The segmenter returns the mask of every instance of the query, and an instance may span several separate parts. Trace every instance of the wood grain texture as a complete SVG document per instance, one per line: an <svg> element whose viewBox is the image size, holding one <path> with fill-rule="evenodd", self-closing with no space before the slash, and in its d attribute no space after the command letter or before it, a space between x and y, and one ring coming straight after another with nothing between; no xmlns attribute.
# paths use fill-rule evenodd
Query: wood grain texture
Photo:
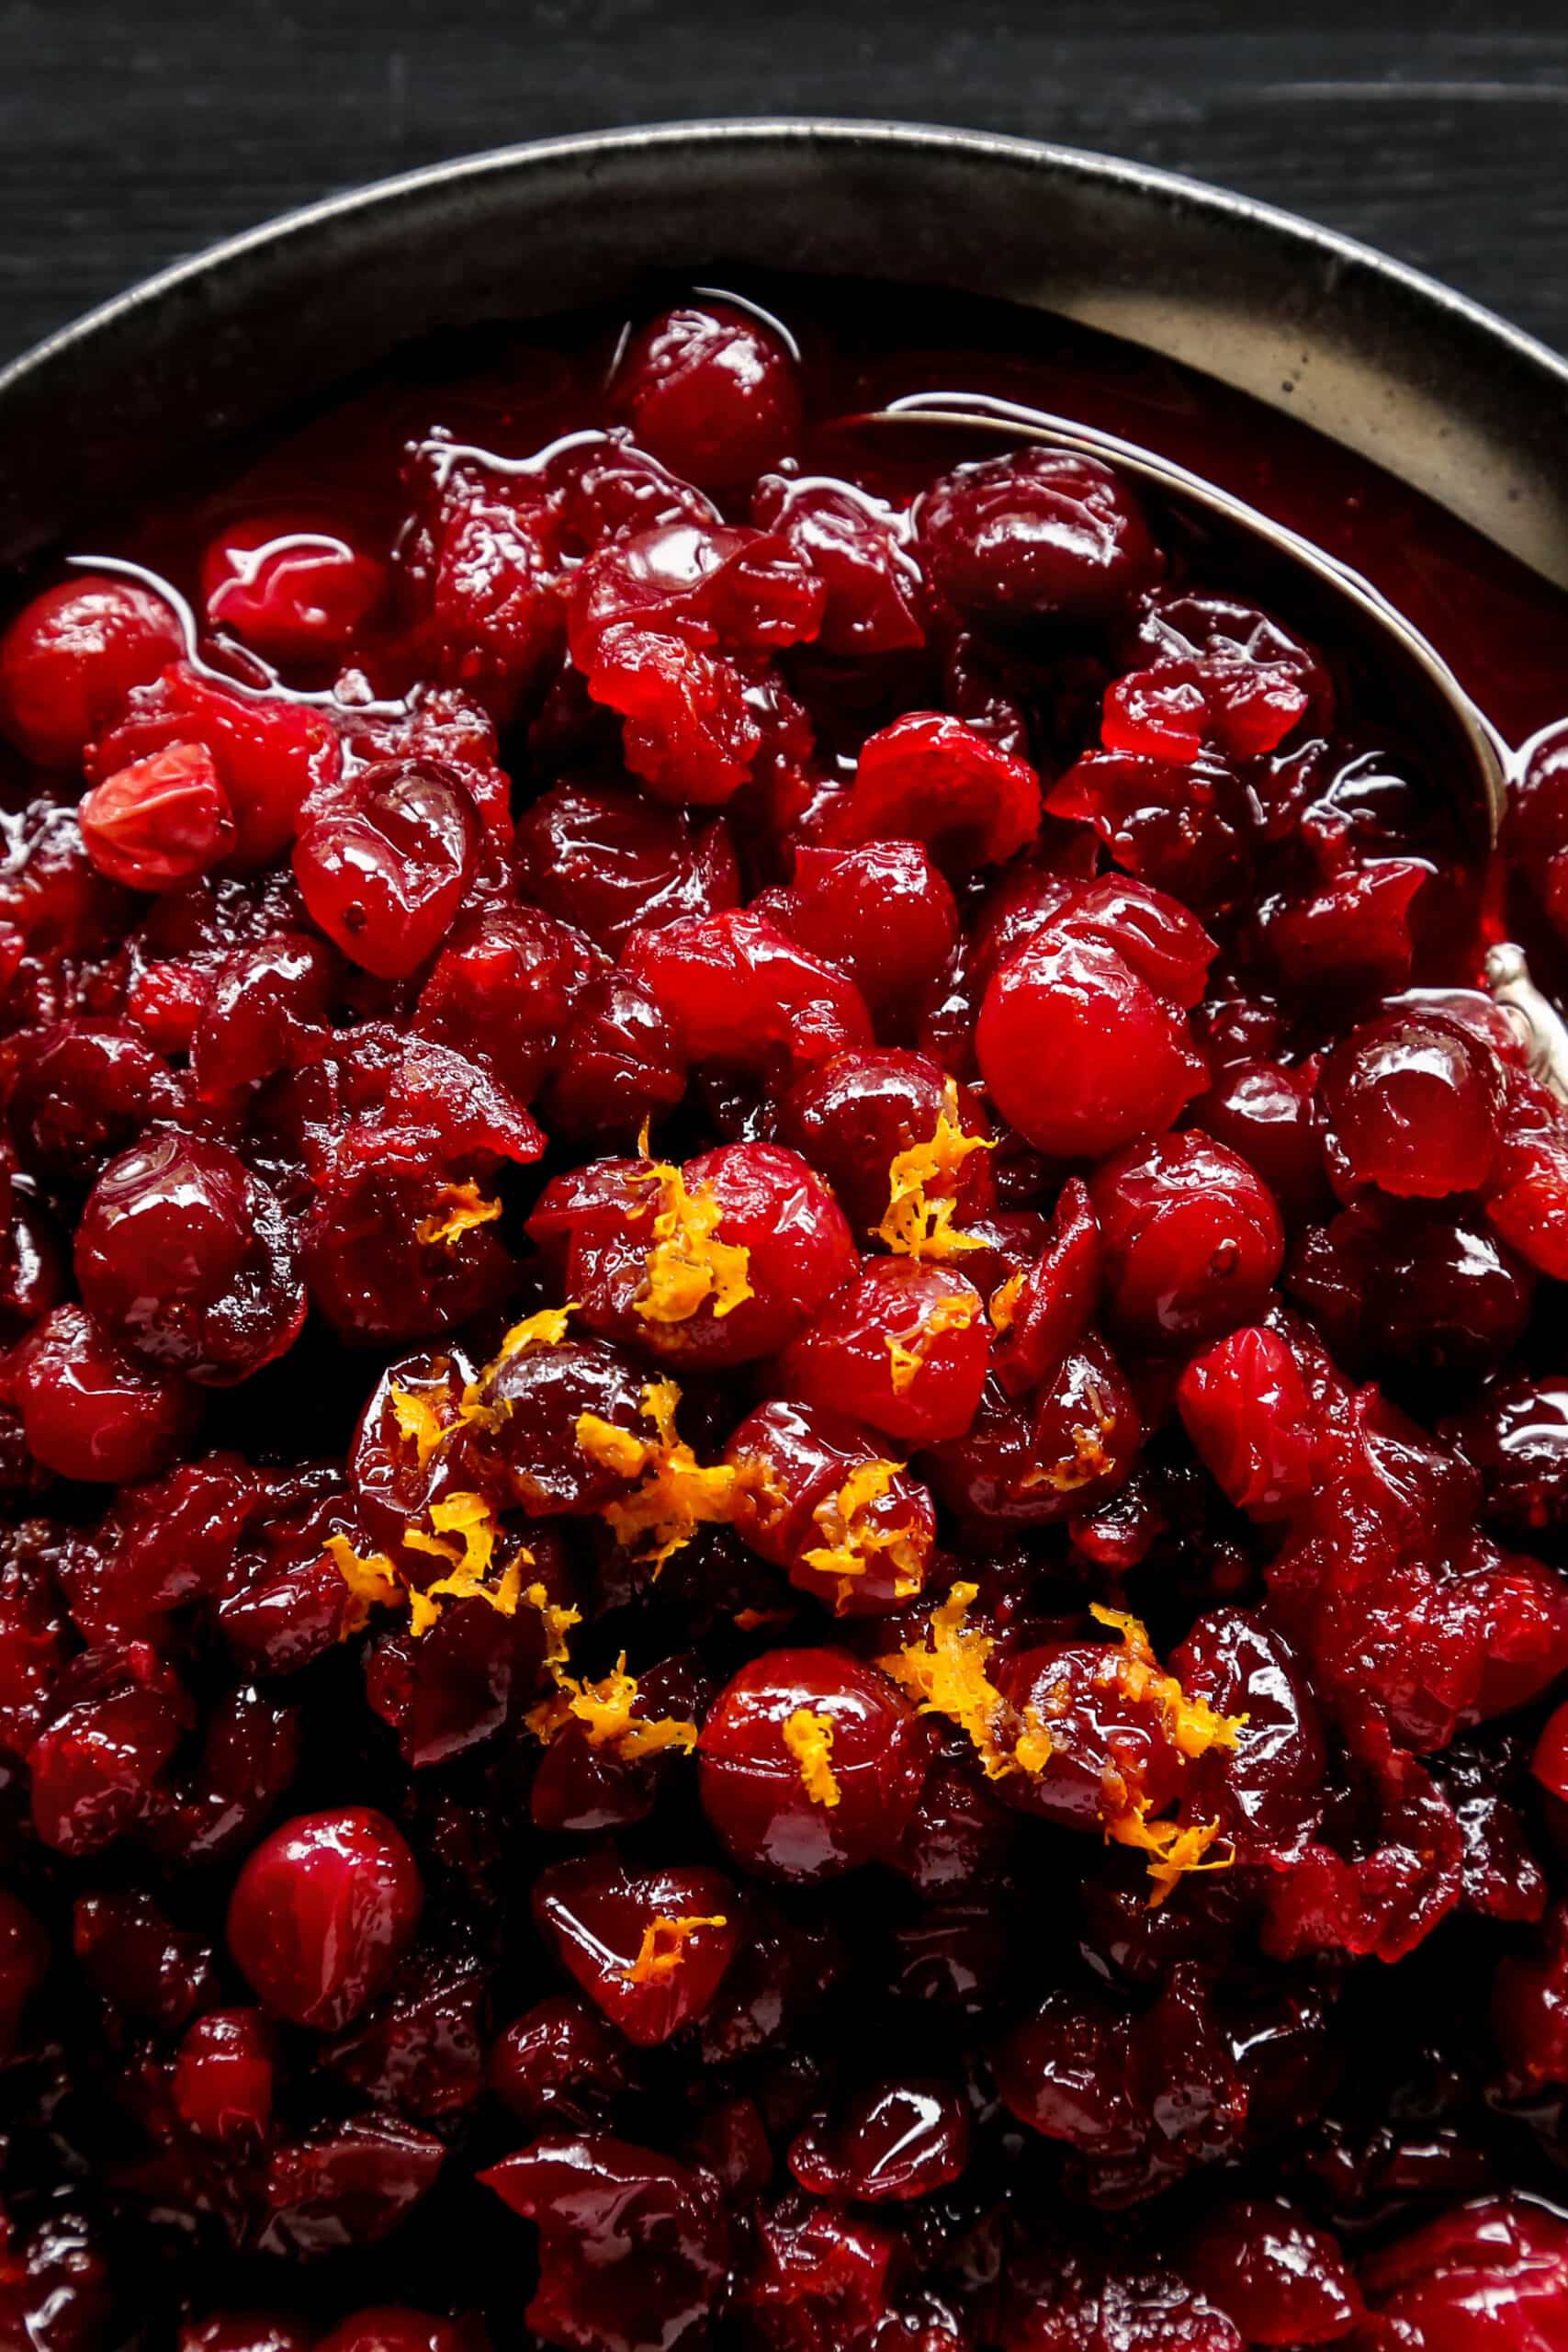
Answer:
<svg viewBox="0 0 1568 2352"><path fill-rule="evenodd" d="M1568 340L1568 13L1562 0L1395 0L1395 6L1323 0L1310 12L1279 0L0 0L0 356L6 356L154 267L280 209L387 173L534 135L711 113L816 112L942 121L1052 138L1176 167L1299 210L1423 266L1562 348Z"/></svg>

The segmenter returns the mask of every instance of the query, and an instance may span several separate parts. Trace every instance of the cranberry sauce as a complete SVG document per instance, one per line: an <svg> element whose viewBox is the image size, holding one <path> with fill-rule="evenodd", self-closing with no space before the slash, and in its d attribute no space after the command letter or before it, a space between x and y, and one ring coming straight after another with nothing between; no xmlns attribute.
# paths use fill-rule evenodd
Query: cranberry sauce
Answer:
<svg viewBox="0 0 1568 2352"><path fill-rule="evenodd" d="M1568 933L1568 756L1538 753L1494 857L1374 665L1282 581L1081 456L857 422L896 393L963 386L1079 414L1196 465L1348 557L1416 617L1516 741L1559 717L1565 601L1377 470L1195 378L1058 324L980 306L778 284L754 301L665 288L638 310L423 350L231 473L103 524L89 564L45 566L0 613L0 2352L1210 2352L1568 2348L1568 1119L1479 981L1488 944L1522 929L1549 981Z"/></svg>

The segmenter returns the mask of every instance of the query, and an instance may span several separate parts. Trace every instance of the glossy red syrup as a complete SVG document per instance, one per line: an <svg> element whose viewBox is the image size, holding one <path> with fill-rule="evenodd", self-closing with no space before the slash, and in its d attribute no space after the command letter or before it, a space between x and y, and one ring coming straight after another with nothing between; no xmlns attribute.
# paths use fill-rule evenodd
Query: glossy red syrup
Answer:
<svg viewBox="0 0 1568 2352"><path fill-rule="evenodd" d="M1418 619L1517 741L1561 715L1563 601L1382 475L1192 378L1038 320L952 304L802 292L694 295L418 355L257 458L104 525L89 564L17 584L0 636L0 2346L7 2352L700 2352L1566 2351L1568 2126L1568 1124L1479 982L1486 945L1519 929L1551 983L1568 929L1568 764L1539 755L1493 861L1411 711L1280 582L1085 458L855 423L895 393L954 386L1016 394L1168 448L1347 555Z"/></svg>

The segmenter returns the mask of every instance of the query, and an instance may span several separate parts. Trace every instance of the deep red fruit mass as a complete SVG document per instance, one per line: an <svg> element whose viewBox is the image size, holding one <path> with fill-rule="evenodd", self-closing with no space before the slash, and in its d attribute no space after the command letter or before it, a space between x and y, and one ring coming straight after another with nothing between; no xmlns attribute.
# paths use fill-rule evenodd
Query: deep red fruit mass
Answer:
<svg viewBox="0 0 1568 2352"><path fill-rule="evenodd" d="M1568 1120L1480 979L1507 915L1553 989L1568 930L1568 763L1542 743L1491 872L1356 662L1236 590L1229 557L1083 457L855 426L916 365L697 292L626 332L505 337L490 374L452 386L423 367L130 537L144 579L61 571L0 634L0 2338L8 2352L1568 2352ZM1082 394L1115 424L1128 356Z"/></svg>

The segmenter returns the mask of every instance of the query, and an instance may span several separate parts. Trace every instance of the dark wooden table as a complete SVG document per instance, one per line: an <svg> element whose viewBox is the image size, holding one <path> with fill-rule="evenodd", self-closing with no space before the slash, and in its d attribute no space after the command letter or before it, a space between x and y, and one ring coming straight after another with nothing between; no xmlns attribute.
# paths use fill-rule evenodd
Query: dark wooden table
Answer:
<svg viewBox="0 0 1568 2352"><path fill-rule="evenodd" d="M162 263L318 194L453 154L553 131L713 113L811 112L927 119L1030 133L1154 161L1292 207L1426 266L1561 346L1568 346L1568 6L1557 0L1322 0L1309 9L1280 0L0 0L0 356Z"/></svg>

